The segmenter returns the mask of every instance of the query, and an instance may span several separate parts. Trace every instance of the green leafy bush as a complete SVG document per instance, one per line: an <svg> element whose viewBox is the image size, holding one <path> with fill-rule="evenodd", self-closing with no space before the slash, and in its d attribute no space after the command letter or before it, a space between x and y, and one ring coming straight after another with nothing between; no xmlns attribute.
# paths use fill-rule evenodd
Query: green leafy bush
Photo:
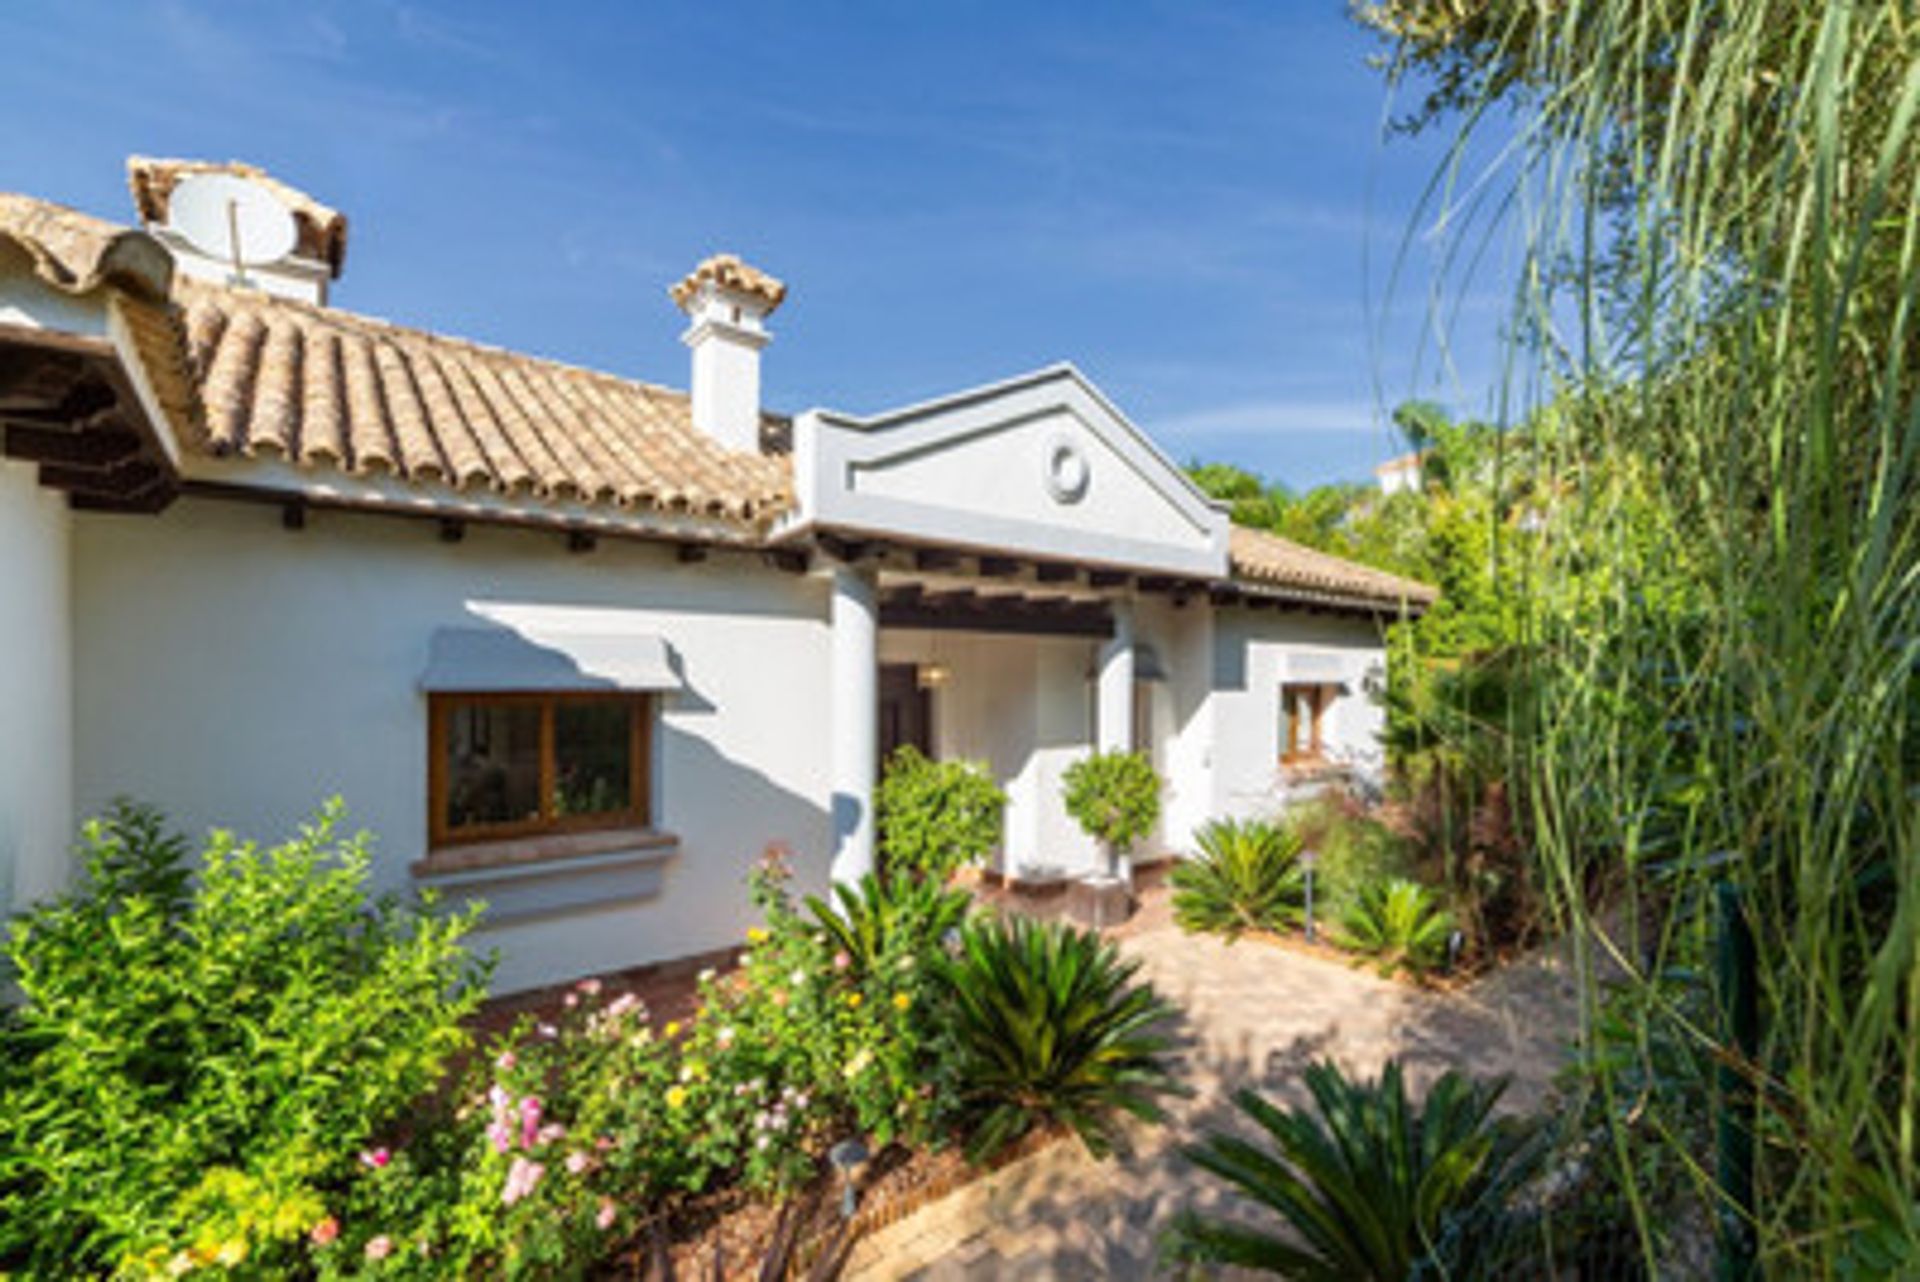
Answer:
<svg viewBox="0 0 1920 1282"><path fill-rule="evenodd" d="M1197 835L1199 854L1176 865L1171 874L1173 913L1178 924L1187 931L1223 933L1233 938L1247 929L1283 930L1301 921L1305 899L1305 873L1299 861L1302 840L1289 827L1264 820L1216 820L1205 825Z"/></svg>
<svg viewBox="0 0 1920 1282"><path fill-rule="evenodd" d="M1375 958L1383 975L1403 970L1419 975L1443 963L1449 938L1454 928L1452 919L1431 889L1409 879L1397 878L1366 887L1344 919L1346 942L1352 949Z"/></svg>
<svg viewBox="0 0 1920 1282"><path fill-rule="evenodd" d="M1291 806L1285 819L1289 827L1300 834L1305 848L1314 851L1314 895L1317 915L1333 921L1345 915L1357 902L1364 887L1394 878L1410 877L1415 868L1410 842L1382 821L1374 810L1341 790L1329 790Z"/></svg>
<svg viewBox="0 0 1920 1282"><path fill-rule="evenodd" d="M1509 1197L1539 1169L1543 1149L1531 1127L1492 1118L1506 1082L1476 1083L1452 1071L1440 1078L1419 1105L1408 1100L1399 1064L1390 1061L1378 1081L1351 1082L1330 1061L1312 1065L1305 1073L1312 1109L1283 1110L1249 1089L1236 1092L1235 1104L1264 1134L1264 1144L1218 1132L1184 1151L1193 1163L1225 1181L1250 1204L1279 1216L1285 1232L1187 1211L1178 1217L1165 1239L1165 1252L1177 1261L1238 1266L1309 1282L1403 1282L1417 1276L1486 1276L1475 1256L1499 1239Z"/></svg>
<svg viewBox="0 0 1920 1282"><path fill-rule="evenodd" d="M968 1129L967 1152L975 1160L985 1160L1039 1125L1070 1126L1096 1157L1109 1152L1120 1138L1121 1114L1155 1122L1163 1117L1159 1096L1178 1092L1166 1054L1173 1044L1165 1028L1174 1011L1149 985L1134 982L1139 963L1122 961L1115 947L1095 934L1054 923L977 918L962 929L957 952L937 962L944 993L941 1015L943 1090L957 1100L960 1119Z"/></svg>
<svg viewBox="0 0 1920 1282"><path fill-rule="evenodd" d="M853 887L841 882L831 887L830 900L810 895L805 902L816 926L832 946L834 960L844 956L851 967L862 976L884 969L887 958L924 954L941 942L947 932L963 919L972 900L966 892L951 890L940 882L907 877L883 878L870 874Z"/></svg>
<svg viewBox="0 0 1920 1282"><path fill-rule="evenodd" d="M1084 830L1108 849L1111 873L1119 857L1129 852L1134 843L1151 831L1159 816L1161 783L1144 752L1099 752L1071 764L1064 774L1064 803L1068 812Z"/></svg>
<svg viewBox="0 0 1920 1282"><path fill-rule="evenodd" d="M908 744L890 757L877 794L877 818L888 873L904 872L944 881L959 868L978 861L1000 842L1006 797L983 763L970 761L932 761Z"/></svg>
<svg viewBox="0 0 1920 1282"><path fill-rule="evenodd" d="M210 1264L283 1267L369 1144L404 1119L466 1040L459 1023L480 1001L485 971L460 945L472 915L435 916L390 898L367 898L367 840L339 836L344 809L335 801L290 841L267 850L219 831L211 835L191 883L178 861L185 848L153 811L124 805L83 831L81 888L16 919L6 946L24 1001L0 1023L0 1266L40 1275L154 1271Z"/></svg>

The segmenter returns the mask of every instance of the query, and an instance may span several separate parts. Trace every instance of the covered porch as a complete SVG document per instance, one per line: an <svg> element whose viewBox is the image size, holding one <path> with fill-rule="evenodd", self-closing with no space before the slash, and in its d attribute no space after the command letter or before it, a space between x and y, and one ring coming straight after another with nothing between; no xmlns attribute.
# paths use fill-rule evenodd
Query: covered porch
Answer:
<svg viewBox="0 0 1920 1282"><path fill-rule="evenodd" d="M987 867L1013 884L1043 886L1076 879L1105 867L1104 854L1067 813L1061 800L1067 768L1094 751L1145 751L1164 781L1162 823L1133 853L1136 860L1156 859L1184 838L1190 806L1203 806L1204 783L1183 745L1197 732L1210 678L1206 610L1183 593L1090 585L1086 571L1044 563L1012 565L985 558L921 569L919 556L879 553L842 562L835 568L832 623L837 656L835 701L848 715L836 718L836 879L859 876L875 865L877 836L872 827L873 785L894 749L911 744L933 759L982 761L1008 796L1002 841Z"/></svg>

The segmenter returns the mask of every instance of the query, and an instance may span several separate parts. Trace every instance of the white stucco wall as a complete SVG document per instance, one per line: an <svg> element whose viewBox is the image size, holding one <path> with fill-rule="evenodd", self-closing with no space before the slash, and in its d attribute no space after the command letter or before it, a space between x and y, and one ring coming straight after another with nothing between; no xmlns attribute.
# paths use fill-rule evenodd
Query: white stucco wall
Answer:
<svg viewBox="0 0 1920 1282"><path fill-rule="evenodd" d="M659 897L487 931L479 940L504 952L496 986L503 991L728 945L751 920L743 878L770 839L792 845L805 889L824 885L829 851L826 584L724 553L683 566L668 547L604 540L590 554L568 554L559 535L472 525L461 543L440 543L431 523L316 511L303 532L284 531L274 507L185 499L158 519L85 515L75 521L76 796L85 812L120 792L159 803L189 832L219 824L265 840L281 836L330 794L347 798L353 823L378 834L377 880L403 890L426 841L426 699L416 688L434 628L471 625L511 607L597 611L665 637L682 663L688 691L668 696L656 733L656 824L682 838Z"/></svg>
<svg viewBox="0 0 1920 1282"><path fill-rule="evenodd" d="M1289 656L1304 655L1331 670L1349 690L1329 709L1322 727L1327 758L1350 765L1362 778L1377 779L1381 769L1380 735L1385 713L1370 691L1384 671L1385 651L1378 628L1369 621L1335 616L1226 608L1215 614L1213 633L1213 691L1211 701L1212 812L1217 815L1249 816L1273 813L1298 792L1280 772L1280 688L1289 678Z"/></svg>
<svg viewBox="0 0 1920 1282"><path fill-rule="evenodd" d="M70 564L70 517L62 494L39 488L34 468L0 459L0 917L66 886L73 838Z"/></svg>
<svg viewBox="0 0 1920 1282"><path fill-rule="evenodd" d="M938 758L985 760L1008 795L1004 844L996 867L1014 877L1044 880L1095 868L1096 847L1067 815L1061 800L1061 777L1068 766L1091 750L1092 691L1088 675L1095 643L1085 639L963 632L886 629L881 634L880 654L884 663L936 663L949 669L947 682L932 692L933 747Z"/></svg>

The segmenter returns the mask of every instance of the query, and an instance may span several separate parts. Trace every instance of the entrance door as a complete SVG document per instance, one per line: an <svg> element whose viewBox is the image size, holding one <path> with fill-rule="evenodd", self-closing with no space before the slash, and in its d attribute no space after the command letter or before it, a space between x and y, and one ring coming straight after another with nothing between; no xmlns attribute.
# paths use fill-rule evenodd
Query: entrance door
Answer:
<svg viewBox="0 0 1920 1282"><path fill-rule="evenodd" d="M898 747L911 745L927 756L932 756L931 693L920 685L915 664L884 664L880 666L878 707L879 723L878 736L882 768Z"/></svg>

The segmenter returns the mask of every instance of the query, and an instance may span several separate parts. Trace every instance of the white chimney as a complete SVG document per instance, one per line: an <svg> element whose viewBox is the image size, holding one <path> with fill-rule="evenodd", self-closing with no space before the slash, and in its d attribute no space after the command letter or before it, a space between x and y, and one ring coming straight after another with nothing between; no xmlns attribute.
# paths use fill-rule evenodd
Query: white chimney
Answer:
<svg viewBox="0 0 1920 1282"><path fill-rule="evenodd" d="M693 425L729 450L758 453L761 444L760 352L772 338L764 323L785 298L786 285L727 253L708 258L669 292L691 322L682 338L692 351L691 406Z"/></svg>

